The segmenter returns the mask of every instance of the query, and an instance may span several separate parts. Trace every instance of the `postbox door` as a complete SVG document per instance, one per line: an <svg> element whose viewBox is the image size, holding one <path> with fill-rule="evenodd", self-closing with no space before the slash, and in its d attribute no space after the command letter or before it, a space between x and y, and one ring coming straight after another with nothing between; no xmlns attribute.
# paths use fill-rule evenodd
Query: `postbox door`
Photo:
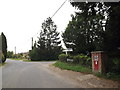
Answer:
<svg viewBox="0 0 120 90"><path fill-rule="evenodd" d="M99 61L94 61L94 70L98 70L98 66L99 68L98 64L99 65L98 62Z"/></svg>
<svg viewBox="0 0 120 90"><path fill-rule="evenodd" d="M94 56L94 70L98 70L99 69L98 56L96 56L98 55Z"/></svg>

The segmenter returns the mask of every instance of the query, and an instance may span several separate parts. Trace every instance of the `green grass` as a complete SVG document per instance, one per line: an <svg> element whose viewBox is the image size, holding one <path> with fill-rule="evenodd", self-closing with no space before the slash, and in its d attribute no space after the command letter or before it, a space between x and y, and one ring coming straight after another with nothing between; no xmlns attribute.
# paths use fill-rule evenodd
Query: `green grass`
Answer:
<svg viewBox="0 0 120 90"><path fill-rule="evenodd" d="M78 72L88 73L93 74L98 77L102 78L107 79L118 81L120 81L120 75L111 73L104 74L96 73L92 73L92 69L89 68L81 65L76 64L78 65L76 65L68 63L58 61L52 65L56 66L54 67L58 67L64 70L70 70Z"/></svg>
<svg viewBox="0 0 120 90"><path fill-rule="evenodd" d="M120 81L120 75L114 73L110 73L109 75L109 73L105 74L104 74L97 73L93 75L97 75L95 76L106 79L112 79L110 80Z"/></svg>
<svg viewBox="0 0 120 90"><path fill-rule="evenodd" d="M22 60L24 59L16 58L9 58L12 60Z"/></svg>
<svg viewBox="0 0 120 90"><path fill-rule="evenodd" d="M0 63L0 67L6 64L6 62L1 64Z"/></svg>
<svg viewBox="0 0 120 90"><path fill-rule="evenodd" d="M48 61L46 60L39 60L33 61L25 59L13 58L9 58L12 60L21 60L27 62L43 62ZM49 61L56 61L58 60L47 60Z"/></svg>
<svg viewBox="0 0 120 90"><path fill-rule="evenodd" d="M9 58L12 60L17 60L17 61L21 60L27 62L32 62L30 60L17 58Z"/></svg>
<svg viewBox="0 0 120 90"><path fill-rule="evenodd" d="M19 60L17 61L21 60L27 62L33 62L30 60L17 58L9 58L12 60Z"/></svg>
<svg viewBox="0 0 120 90"><path fill-rule="evenodd" d="M58 61L54 64L53 65L62 69L73 70L71 71L81 72L88 73L92 73L92 70L89 68L84 66L71 64L63 62Z"/></svg>

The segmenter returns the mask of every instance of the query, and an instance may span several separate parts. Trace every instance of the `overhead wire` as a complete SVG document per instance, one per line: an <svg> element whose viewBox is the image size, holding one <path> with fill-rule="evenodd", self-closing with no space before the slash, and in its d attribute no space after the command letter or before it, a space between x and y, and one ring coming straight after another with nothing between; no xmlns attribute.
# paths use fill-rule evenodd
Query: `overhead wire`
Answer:
<svg viewBox="0 0 120 90"><path fill-rule="evenodd" d="M65 0L55 12L52 16L51 18L53 18L57 13L63 6L66 2L68 0ZM39 32L37 32L33 37L37 35Z"/></svg>
<svg viewBox="0 0 120 90"><path fill-rule="evenodd" d="M63 6L66 2L68 0L65 0L55 12L54 14L53 12L53 16L52 14L51 19L54 17ZM37 33L27 40L27 42L38 34L39 34L39 30Z"/></svg>
<svg viewBox="0 0 120 90"><path fill-rule="evenodd" d="M66 2L68 0L65 0L62 4L56 11L52 16L51 18L53 18L57 12L61 9Z"/></svg>

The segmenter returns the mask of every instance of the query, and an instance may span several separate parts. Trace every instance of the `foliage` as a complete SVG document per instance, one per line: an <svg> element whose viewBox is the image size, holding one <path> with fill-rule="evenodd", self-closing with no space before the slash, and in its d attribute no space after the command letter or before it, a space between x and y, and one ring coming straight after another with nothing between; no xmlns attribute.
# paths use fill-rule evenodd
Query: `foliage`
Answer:
<svg viewBox="0 0 120 90"><path fill-rule="evenodd" d="M34 47L29 53L29 55L32 61L36 61L39 60L39 55L38 57L39 54L37 48Z"/></svg>
<svg viewBox="0 0 120 90"><path fill-rule="evenodd" d="M58 58L59 58L60 61L66 62L68 57L68 55L64 54L60 54Z"/></svg>
<svg viewBox="0 0 120 90"><path fill-rule="evenodd" d="M13 58L13 54L14 56L13 51L8 51L7 54L7 58Z"/></svg>
<svg viewBox="0 0 120 90"><path fill-rule="evenodd" d="M102 78L114 80L120 81L120 75L113 73L109 72L105 74L95 73L93 74L95 75Z"/></svg>
<svg viewBox="0 0 120 90"><path fill-rule="evenodd" d="M7 42L6 37L2 31L1 36L2 39L0 41L1 44L2 42L2 50L1 50L3 55L5 56L2 58L2 62L3 64L6 60L7 54Z"/></svg>
<svg viewBox="0 0 120 90"><path fill-rule="evenodd" d="M78 64L76 65L63 62L58 61L53 65L62 69L65 69L79 72L90 73L93 71L89 68Z"/></svg>
<svg viewBox="0 0 120 90"><path fill-rule="evenodd" d="M5 57L3 53L2 54L2 60L5 60Z"/></svg>
<svg viewBox="0 0 120 90"><path fill-rule="evenodd" d="M74 63L78 63L82 65L84 65L90 67L92 66L92 62L91 58L86 55L82 54L78 54L80 55L74 56Z"/></svg>
<svg viewBox="0 0 120 90"><path fill-rule="evenodd" d="M120 22L120 12L117 11L120 11L120 2L116 3L106 3L107 6L111 6L109 10L109 14L106 25L106 31L104 37L105 38L104 41L104 48L107 52L108 50L108 53L117 53L112 55L114 56L117 57L119 56L120 58L120 48L119 50L120 46L120 36L119 38L120 32L120 24L119 26Z"/></svg>
<svg viewBox="0 0 120 90"><path fill-rule="evenodd" d="M108 53L116 52L115 56L120 56L120 36L119 38L120 30L120 24L119 26L120 20L119 22L120 16L120 12L118 12L120 9L120 2L114 3L110 3L90 2L87 3L83 2L71 2L71 5L77 9L77 10L74 15L70 16L72 17L72 19L69 23L64 33L63 34L64 41L67 48L73 48L73 53L71 54L77 54L82 53L86 54L88 52L100 50L108 51Z"/></svg>
<svg viewBox="0 0 120 90"><path fill-rule="evenodd" d="M112 58L120 58L120 24L120 12L117 11L120 11L120 2L113 3L107 2L103 3L97 2L75 2L71 2L71 5L77 9L77 12L75 12L75 15L71 15L72 19L69 23L64 33L63 34L64 41L67 48L73 48L73 53L70 54L76 55L81 53L85 54L89 53L88 54L92 51L96 51L100 50L105 51L109 54L108 55L109 58L107 71L113 73L120 73L120 66L119 62L120 60ZM85 62L84 58L80 58L79 56L75 56L74 58L74 62L83 64L84 62L86 65L86 60ZM91 62L87 62L87 63L89 66Z"/></svg>
<svg viewBox="0 0 120 90"><path fill-rule="evenodd" d="M71 54L76 54L83 53L85 54L92 51L97 50L102 50L102 46L103 38L102 36L104 32L103 26L103 22L102 21L104 18L102 14L97 12L100 12L100 10L97 10L94 8L99 7L97 6L101 4L99 3L91 3L75 2L71 4L74 6L75 8L76 6L79 11L74 14L76 15L72 15L72 19L69 23L64 33L63 34L64 41L67 47L69 48L73 48L73 53ZM74 44L69 44L69 43L73 43Z"/></svg>
<svg viewBox="0 0 120 90"><path fill-rule="evenodd" d="M61 43L59 36L59 33L57 31L57 27L54 23L50 17L42 23L42 29L38 38L39 39L37 43L35 41L35 44L33 48L34 49L30 51L30 56L31 60L53 60L57 59L59 54L60 54L61 50L60 42Z"/></svg>
<svg viewBox="0 0 120 90"><path fill-rule="evenodd" d="M59 60L62 62L67 62L67 59L73 59L73 62L70 63L74 64L78 64L86 66L90 68L92 67L92 62L91 58L83 54L75 55L73 56L64 54L60 54L59 56ZM68 63L69 63L69 62L68 61Z"/></svg>
<svg viewBox="0 0 120 90"><path fill-rule="evenodd" d="M111 73L115 73L120 75L120 58L110 58L108 64L108 66L107 71Z"/></svg>
<svg viewBox="0 0 120 90"><path fill-rule="evenodd" d="M20 53L16 55L16 58L23 58L23 54L21 53ZM26 58L25 56L24 58Z"/></svg>
<svg viewBox="0 0 120 90"><path fill-rule="evenodd" d="M0 63L0 67L5 65L6 63L7 62L3 63Z"/></svg>
<svg viewBox="0 0 120 90"><path fill-rule="evenodd" d="M0 34L0 65L2 62L2 38Z"/></svg>

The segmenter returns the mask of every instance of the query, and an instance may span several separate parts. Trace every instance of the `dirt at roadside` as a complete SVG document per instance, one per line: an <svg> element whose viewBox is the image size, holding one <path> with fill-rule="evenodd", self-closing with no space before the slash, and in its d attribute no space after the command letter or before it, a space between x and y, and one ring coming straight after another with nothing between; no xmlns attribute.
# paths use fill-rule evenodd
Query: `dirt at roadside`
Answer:
<svg viewBox="0 0 120 90"><path fill-rule="evenodd" d="M49 69L50 69L55 73L67 79L71 79L70 80L77 83L80 88L120 88L120 83L116 81L108 80L101 78L95 76L91 74L88 74L77 72L72 71L68 70L62 70L56 67L51 64L49 65Z"/></svg>

